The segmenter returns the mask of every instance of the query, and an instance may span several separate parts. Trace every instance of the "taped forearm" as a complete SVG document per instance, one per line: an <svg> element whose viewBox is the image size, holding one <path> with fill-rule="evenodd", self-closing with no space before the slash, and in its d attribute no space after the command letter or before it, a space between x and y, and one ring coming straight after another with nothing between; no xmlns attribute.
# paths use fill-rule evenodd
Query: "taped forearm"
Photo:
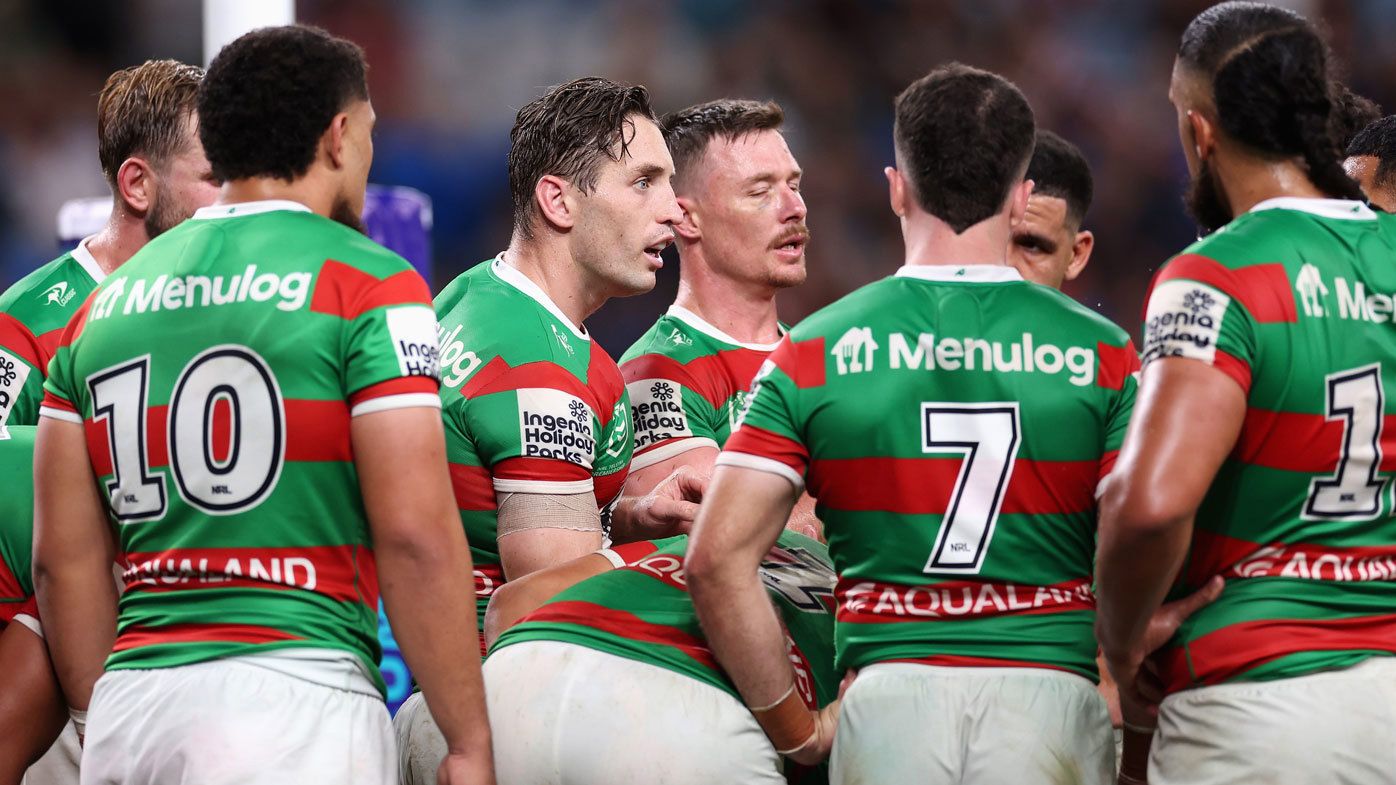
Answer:
<svg viewBox="0 0 1396 785"><path fill-rule="evenodd" d="M578 494L551 494L501 493L497 495L497 536L501 537L521 531L540 529L557 529L601 533L602 529L600 514L594 493L586 492Z"/></svg>

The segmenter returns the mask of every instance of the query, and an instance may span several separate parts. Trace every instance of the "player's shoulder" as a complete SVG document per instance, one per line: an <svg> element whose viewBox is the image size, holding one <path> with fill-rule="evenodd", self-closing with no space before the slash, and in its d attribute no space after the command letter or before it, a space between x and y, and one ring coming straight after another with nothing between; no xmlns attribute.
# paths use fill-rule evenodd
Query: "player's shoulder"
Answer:
<svg viewBox="0 0 1396 785"><path fill-rule="evenodd" d="M96 281L77 259L73 252L68 252L26 274L0 295L0 311L9 315L37 332L62 326L82 302L87 293L96 285Z"/></svg>
<svg viewBox="0 0 1396 785"><path fill-rule="evenodd" d="M1167 263L1164 268L1186 266L1200 256L1220 267L1233 270L1305 257L1320 257L1326 255L1319 249L1324 246L1337 247L1336 235L1351 231L1375 231L1396 235L1396 217L1374 211L1364 203L1351 200L1286 198L1270 199L1236 218L1220 229L1194 242Z"/></svg>
<svg viewBox="0 0 1396 785"><path fill-rule="evenodd" d="M897 298L899 290L894 277L888 277L870 283L858 288L816 311L802 320L788 332L789 342L796 343L823 338L836 338L851 325L864 323L870 309L884 307Z"/></svg>
<svg viewBox="0 0 1396 785"><path fill-rule="evenodd" d="M669 358L680 364L686 364L698 358L712 354L721 349L712 338L682 319L667 311L620 357L621 366L645 356L657 355Z"/></svg>
<svg viewBox="0 0 1396 785"><path fill-rule="evenodd" d="M180 253L198 233L218 233L227 236L231 242L254 247L270 246L295 256L305 255L318 261L350 268L379 280L413 269L408 261L356 229L292 203L283 204L270 202L211 206L199 210L193 218L152 241L147 247L155 251L154 256L167 249Z"/></svg>
<svg viewBox="0 0 1396 785"><path fill-rule="evenodd" d="M550 362L569 369L585 368L589 353L602 352L601 348L563 318L552 313L543 303L503 278L498 271L499 260L494 259L480 263L458 276L439 293L433 304L436 312L443 345L456 340L483 359L501 357L511 366L537 362ZM603 365L616 363L608 356L597 360Z"/></svg>
<svg viewBox="0 0 1396 785"><path fill-rule="evenodd" d="M1083 332L1086 336L1113 346L1125 346L1130 340L1129 334L1114 321L1061 291L1041 284L1024 281L1020 293L1027 303L1041 306L1039 311L1035 311L1037 317L1052 320L1056 323L1067 325Z"/></svg>

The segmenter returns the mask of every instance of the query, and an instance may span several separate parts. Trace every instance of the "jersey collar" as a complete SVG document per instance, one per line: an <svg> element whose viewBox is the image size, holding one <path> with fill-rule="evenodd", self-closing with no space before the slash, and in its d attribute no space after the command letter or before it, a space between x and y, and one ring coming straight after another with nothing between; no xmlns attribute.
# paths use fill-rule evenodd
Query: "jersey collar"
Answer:
<svg viewBox="0 0 1396 785"><path fill-rule="evenodd" d="M1305 212L1324 218L1344 220L1375 220L1376 214L1364 203L1354 200L1293 197L1279 197L1261 201L1247 212L1257 212L1265 210L1282 209Z"/></svg>
<svg viewBox="0 0 1396 785"><path fill-rule="evenodd" d="M584 328L575 325L546 293L522 272L505 262L502 251L491 263L491 269L496 277L537 302L562 323L577 337L589 341L590 337Z"/></svg>
<svg viewBox="0 0 1396 785"><path fill-rule="evenodd" d="M676 304L672 304L665 314L676 319L702 333L725 343L756 351L767 352L773 351L780 345L780 340L765 344L739 341L705 320L690 310ZM785 329L778 324L778 333L783 338L785 334Z"/></svg>
<svg viewBox="0 0 1396 785"><path fill-rule="evenodd" d="M198 209L193 215L193 219L207 219L245 216L250 215L276 211L311 212L310 208L298 202L287 200L273 199L227 204L217 204Z"/></svg>
<svg viewBox="0 0 1396 785"><path fill-rule="evenodd" d="M105 279L106 275L91 253L87 246L92 237L85 238L72 250L71 254L85 272L89 274L95 283L100 283Z"/></svg>
<svg viewBox="0 0 1396 785"><path fill-rule="evenodd" d="M1014 267L1006 265L996 265L979 264L975 265L905 265L897 270L895 276L902 278L914 278L929 281L950 282L992 283L1024 281L1021 275Z"/></svg>

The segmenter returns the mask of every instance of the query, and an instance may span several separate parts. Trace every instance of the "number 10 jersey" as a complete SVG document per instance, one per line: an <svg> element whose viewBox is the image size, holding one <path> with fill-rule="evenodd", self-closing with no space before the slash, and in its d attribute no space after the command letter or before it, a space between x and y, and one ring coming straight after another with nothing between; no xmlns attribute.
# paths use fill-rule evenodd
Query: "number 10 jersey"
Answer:
<svg viewBox="0 0 1396 785"><path fill-rule="evenodd" d="M825 308L798 325L757 374L747 411L716 462L779 473L814 495L838 575L836 633L840 668L858 668L881 661L912 661L935 665L1046 667L1096 679L1092 576L1098 483L1111 469L1132 409L1138 359L1124 331L1059 292L1025 281L1010 267L909 266Z"/></svg>

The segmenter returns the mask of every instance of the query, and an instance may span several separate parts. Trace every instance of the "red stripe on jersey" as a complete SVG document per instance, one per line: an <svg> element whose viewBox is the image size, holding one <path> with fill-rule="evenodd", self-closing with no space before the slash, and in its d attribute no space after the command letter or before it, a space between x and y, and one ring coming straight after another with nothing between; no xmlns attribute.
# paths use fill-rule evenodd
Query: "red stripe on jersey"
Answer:
<svg viewBox="0 0 1396 785"><path fill-rule="evenodd" d="M886 583L846 577L839 580L834 593L839 605L835 619L840 623L928 622L938 620L982 619L995 616L1094 610L1096 606L1090 578L1075 579L1050 586L1038 586L980 581L950 581L920 586Z"/></svg>
<svg viewBox="0 0 1396 785"><path fill-rule="evenodd" d="M38 340L26 326L8 313L0 313L0 347L20 357L32 366L38 368L41 374L45 374L47 369Z"/></svg>
<svg viewBox="0 0 1396 785"><path fill-rule="evenodd" d="M633 614L594 603L579 601L560 601L546 605L523 618L520 622L561 623L590 627L626 639L644 643L668 646L679 650L709 669L718 670L717 662L704 640L689 634L678 628L648 622Z"/></svg>
<svg viewBox="0 0 1396 785"><path fill-rule="evenodd" d="M1396 652L1396 614L1332 619L1309 619L1305 620L1265 619L1232 624L1202 636L1183 646L1170 648L1160 656L1164 682L1169 693L1192 687L1222 683L1260 665L1287 655L1304 652L1358 650Z"/></svg>
<svg viewBox="0 0 1396 785"><path fill-rule="evenodd" d="M50 356L61 346L71 346L73 342L81 333L85 326L90 306L99 290L94 290L69 320L67 324L59 333L58 341L48 352ZM52 332L45 334L40 343L41 349L45 345L42 340L48 340Z"/></svg>
<svg viewBox="0 0 1396 785"><path fill-rule="evenodd" d="M16 600L26 597L17 578L10 567L4 560L0 558L0 599L5 601Z"/></svg>
<svg viewBox="0 0 1396 785"><path fill-rule="evenodd" d="M40 619L37 603L37 598L32 596L24 600L15 602L0 600L0 631L3 631L4 626L13 621L18 615L25 614L36 619Z"/></svg>
<svg viewBox="0 0 1396 785"><path fill-rule="evenodd" d="M1156 278L1152 286L1174 279L1195 280L1218 289L1240 302L1255 321L1262 323L1297 321L1297 312L1288 277L1282 264L1276 263L1253 265L1232 270L1212 259L1194 254L1185 254L1177 257L1167 264Z"/></svg>
<svg viewBox="0 0 1396 785"><path fill-rule="evenodd" d="M45 389L41 405L76 414L76 410L73 404L65 399L58 396L51 391Z"/></svg>
<svg viewBox="0 0 1396 785"><path fill-rule="evenodd" d="M771 353L744 348L719 351L710 355L704 355L682 364L667 356L656 354L643 355L625 363L621 370L626 382L655 378L672 381L694 391L715 408L720 407L737 392L748 390L752 379Z"/></svg>
<svg viewBox="0 0 1396 785"><path fill-rule="evenodd" d="M725 451L747 454L771 459L780 462L803 476L809 463L808 451L805 446L785 436L748 424L744 423L733 432L724 446Z"/></svg>
<svg viewBox="0 0 1396 785"><path fill-rule="evenodd" d="M491 468L491 475L497 479L503 479L548 482L572 482L592 479L592 474L588 468L561 459L527 457L512 457L500 461Z"/></svg>
<svg viewBox="0 0 1396 785"><path fill-rule="evenodd" d="M1139 356L1131 340L1123 347L1116 347L1101 342L1097 343L1097 354L1099 365L1096 381L1098 387L1117 390L1121 389L1129 375L1140 368Z"/></svg>
<svg viewBox="0 0 1396 785"><path fill-rule="evenodd" d="M256 625L219 623L199 624L190 623L169 625L158 627L132 627L121 633L117 638L113 647L114 653L151 645L185 643L221 642L258 644L301 639L300 637L273 628Z"/></svg>
<svg viewBox="0 0 1396 785"><path fill-rule="evenodd" d="M634 542L614 545L609 549L627 565L632 565L644 558L656 552L658 548L653 541L642 540Z"/></svg>
<svg viewBox="0 0 1396 785"><path fill-rule="evenodd" d="M495 511L497 506L495 493L490 472L486 467L455 463L450 463L448 467L457 508L461 510L474 511Z"/></svg>
<svg viewBox="0 0 1396 785"><path fill-rule="evenodd" d="M957 456L940 458L904 458L878 457L814 460L808 474L810 493L823 504L843 511L883 511L901 514L944 514L949 508L965 459ZM1100 461L1039 461L1017 458L1001 507L1001 513L1042 514L1067 514L1095 510L1095 492L1100 476Z"/></svg>
<svg viewBox="0 0 1396 785"><path fill-rule="evenodd" d="M594 492L599 508L605 508L621 494L628 474L628 467L606 475L598 475L593 478L594 486Z"/></svg>
<svg viewBox="0 0 1396 785"><path fill-rule="evenodd" d="M615 412L616 405L625 393L625 382L613 358L593 341L590 348L586 385L592 392L593 399L596 404L595 413L602 428L609 424Z"/></svg>
<svg viewBox="0 0 1396 785"><path fill-rule="evenodd" d="M370 385L350 394L348 403L351 407L365 401L393 395L425 393L435 395L438 391L438 383L434 378L423 376L407 376L390 379Z"/></svg>
<svg viewBox="0 0 1396 785"><path fill-rule="evenodd" d="M37 367L46 375L48 363L56 352L62 339L63 328L58 328L37 336L37 342L39 347L41 364ZM85 317L86 311L81 313Z"/></svg>
<svg viewBox="0 0 1396 785"><path fill-rule="evenodd" d="M1098 482L1106 477L1111 473L1118 458L1119 450L1111 450L1103 454L1101 459L1098 476Z"/></svg>
<svg viewBox="0 0 1396 785"><path fill-rule="evenodd" d="M498 588L507 582L501 564L483 564L476 561L473 572L475 596L486 598L492 595Z"/></svg>
<svg viewBox="0 0 1396 785"><path fill-rule="evenodd" d="M1187 585L1199 586L1218 573L1229 579L1280 577L1314 580L1352 582L1396 580L1396 546L1338 546L1322 544L1272 542L1256 543L1195 527L1186 576Z"/></svg>
<svg viewBox="0 0 1396 785"><path fill-rule="evenodd" d="M1342 419L1329 420L1322 415L1272 411L1258 408L1248 408L1232 458L1248 464L1301 473L1329 475L1334 471L1339 459L1343 441L1344 423ZM1381 447L1382 456L1381 471L1396 471L1396 416L1386 415L1383 420Z"/></svg>
<svg viewBox="0 0 1396 785"><path fill-rule="evenodd" d="M158 552L130 553L125 556L126 567L123 578L128 592L160 592L199 589L249 588L283 590L298 589L315 592L341 602L357 602L377 607L376 563L370 547L362 545L341 545L282 548L176 548Z"/></svg>
<svg viewBox="0 0 1396 785"><path fill-rule="evenodd" d="M819 387L825 385L825 339L821 337L797 342L786 337L769 358L799 388Z"/></svg>
<svg viewBox="0 0 1396 785"><path fill-rule="evenodd" d="M430 290L419 274L410 269L381 279L350 265L333 260L326 260L318 273L313 291L310 310L352 320L372 309L392 305L418 304L431 307Z"/></svg>
<svg viewBox="0 0 1396 785"><path fill-rule="evenodd" d="M1218 348L1214 353L1213 366L1235 380L1245 393L1249 393L1251 382L1251 372L1249 364L1244 360Z"/></svg>
<svg viewBox="0 0 1396 785"><path fill-rule="evenodd" d="M1072 670L1040 662L995 658L955 655L932 655L927 657L917 658L902 658L880 661L918 664L936 666L963 667L1017 667L1064 671L1070 673L1076 673Z"/></svg>
<svg viewBox="0 0 1396 785"><path fill-rule="evenodd" d="M491 360L460 388L461 395L470 398L527 388L545 388L559 390L588 402L593 402L593 393L577 377L563 367L548 361L529 362L512 368L499 356ZM612 402L606 409L605 414L609 417ZM602 414L599 406L596 414Z"/></svg>

